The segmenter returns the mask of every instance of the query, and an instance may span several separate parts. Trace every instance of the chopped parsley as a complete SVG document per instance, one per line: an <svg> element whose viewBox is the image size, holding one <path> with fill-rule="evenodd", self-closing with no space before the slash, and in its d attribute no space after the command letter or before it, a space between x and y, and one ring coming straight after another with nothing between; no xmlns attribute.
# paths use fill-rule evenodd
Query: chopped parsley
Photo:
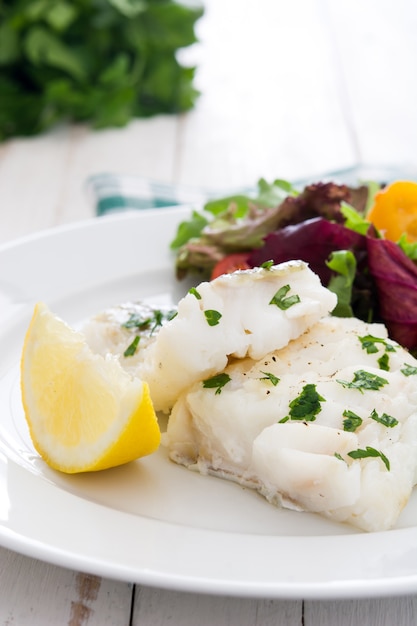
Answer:
<svg viewBox="0 0 417 626"><path fill-rule="evenodd" d="M354 373L354 377L352 381L346 381L338 379L337 378L337 382L346 388L354 389L358 389L362 394L364 390L377 390L386 384L388 384L388 380L385 379L375 374L368 372L364 370L358 370Z"/></svg>
<svg viewBox="0 0 417 626"><path fill-rule="evenodd" d="M359 338L363 349L369 354L374 354L378 352L380 347L384 348L384 353L379 357L377 361L380 368L385 371L389 371L390 368L389 363L389 356L387 353L391 352L395 352L395 348L390 342L383 338L377 337L370 335L366 335Z"/></svg>
<svg viewBox="0 0 417 626"><path fill-rule="evenodd" d="M341 453L335 452L334 455L337 459L342 461L345 462L345 461L341 455L339 454Z"/></svg>
<svg viewBox="0 0 417 626"><path fill-rule="evenodd" d="M218 324L222 316L222 314L216 310L208 309L204 311L204 312L207 322L210 326L214 326Z"/></svg>
<svg viewBox="0 0 417 626"><path fill-rule="evenodd" d="M377 361L379 366L381 370L388 371L390 370L389 361L389 355L385 352L384 354L379 357Z"/></svg>
<svg viewBox="0 0 417 626"><path fill-rule="evenodd" d="M261 268L269 270L274 265L274 261L273 260L270 260L266 261L260 265Z"/></svg>
<svg viewBox="0 0 417 626"><path fill-rule="evenodd" d="M316 415L321 411L321 402L326 400L317 392L315 384L306 384L303 388L299 396L292 400L289 404L290 409L288 419L304 421L313 421L316 419Z"/></svg>
<svg viewBox="0 0 417 626"><path fill-rule="evenodd" d="M201 300L201 296L197 289L194 287L193 287L189 289L189 292L190 294L195 296L197 300Z"/></svg>
<svg viewBox="0 0 417 626"><path fill-rule="evenodd" d="M165 312L157 309L153 311L150 315L145 316L139 313L132 313L127 321L122 324L122 328L131 329L136 329L141 332L145 331L149 331L151 336L156 329L156 328L161 327L165 321L169 321L174 318L177 313L175 310L170 310Z"/></svg>
<svg viewBox="0 0 417 626"><path fill-rule="evenodd" d="M127 321L122 324L122 327L128 329L136 328L142 330L149 328L150 324L151 324L152 316L145 317L140 314L136 313L132 313Z"/></svg>
<svg viewBox="0 0 417 626"><path fill-rule="evenodd" d="M343 427L345 431L349 432L353 432L360 427L363 421L359 416L352 411L348 410L343 411L343 416L346 418L343 422ZM374 408L368 418L371 419L385 426L386 427L391 428L395 426L399 423L397 419L383 412L382 415L378 415L378 414Z"/></svg>
<svg viewBox="0 0 417 626"><path fill-rule="evenodd" d="M215 394L220 394L223 387L229 382L230 382L231 378L227 373L221 373L203 381L203 387L206 388L216 389Z"/></svg>
<svg viewBox="0 0 417 626"><path fill-rule="evenodd" d="M358 428L360 427L363 421L362 418L350 410L345 410L342 415L346 418L343 422L343 427L344 431L350 432L354 432Z"/></svg>
<svg viewBox="0 0 417 626"><path fill-rule="evenodd" d="M404 362L404 366L399 370L406 376L417 375L417 367L409 365L405 363Z"/></svg>
<svg viewBox="0 0 417 626"><path fill-rule="evenodd" d="M354 450L348 453L348 457L349 456L354 459L362 459L370 457L379 457L383 462L385 466L388 471L390 470L390 463L388 459L382 452L377 450L373 447L367 446L366 449L360 449Z"/></svg>
<svg viewBox="0 0 417 626"><path fill-rule="evenodd" d="M384 347L386 352L395 352L394 346L385 339L377 337L371 335L367 335L359 338L363 349L369 354L378 352L378 348L376 344L380 344Z"/></svg>
<svg viewBox="0 0 417 626"><path fill-rule="evenodd" d="M287 310L292 306L300 302L300 298L297 294L290 296L286 297L287 293L290 291L291 287L287 284L282 287L275 293L273 297L269 303L275 305L282 310Z"/></svg>
<svg viewBox="0 0 417 626"><path fill-rule="evenodd" d="M144 336L150 337L158 327L162 327L164 323L174 318L177 314L177 310L165 310L165 311L157 309L153 310L152 309L145 311L130 313L128 320L121 324L121 327L130 330L135 330L137 334L126 349L123 354L126 357L133 356L137 349L141 337Z"/></svg>
<svg viewBox="0 0 417 626"><path fill-rule="evenodd" d="M269 372L262 372L264 371L260 372L265 375L259 380L268 380L275 386L279 383L280 379L273 374Z"/></svg>
<svg viewBox="0 0 417 626"><path fill-rule="evenodd" d="M151 334L152 334L154 330L158 327L162 326L164 319L163 311L157 310L154 312L153 323L151 330Z"/></svg>
<svg viewBox="0 0 417 626"><path fill-rule="evenodd" d="M125 357L129 357L134 355L137 349L140 340L140 336L138 335L137 335L126 349L123 354Z"/></svg>
<svg viewBox="0 0 417 626"><path fill-rule="evenodd" d="M399 423L397 419L385 413L383 413L379 416L374 408L373 410L369 417L375 421L379 423L380 423L386 427L391 428L395 426Z"/></svg>

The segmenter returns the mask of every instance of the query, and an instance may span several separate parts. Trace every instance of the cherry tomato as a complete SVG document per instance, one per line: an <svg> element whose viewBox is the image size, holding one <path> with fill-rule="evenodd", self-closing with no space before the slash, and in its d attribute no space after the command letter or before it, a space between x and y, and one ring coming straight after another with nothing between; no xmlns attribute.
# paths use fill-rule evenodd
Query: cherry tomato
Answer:
<svg viewBox="0 0 417 626"><path fill-rule="evenodd" d="M228 255L219 261L212 270L211 279L212 280L223 274L230 273L240 269L250 269L251 267L248 263L249 253L234 253Z"/></svg>

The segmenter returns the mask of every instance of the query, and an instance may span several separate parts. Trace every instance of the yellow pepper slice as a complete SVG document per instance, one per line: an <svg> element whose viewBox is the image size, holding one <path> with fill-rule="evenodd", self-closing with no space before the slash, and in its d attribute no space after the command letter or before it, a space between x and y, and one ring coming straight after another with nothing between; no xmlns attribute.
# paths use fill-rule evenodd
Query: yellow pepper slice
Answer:
<svg viewBox="0 0 417 626"><path fill-rule="evenodd" d="M397 181L390 184L375 195L374 202L367 215L367 220L373 223L385 238L397 242L404 233L408 242L417 242L417 183L409 181Z"/></svg>

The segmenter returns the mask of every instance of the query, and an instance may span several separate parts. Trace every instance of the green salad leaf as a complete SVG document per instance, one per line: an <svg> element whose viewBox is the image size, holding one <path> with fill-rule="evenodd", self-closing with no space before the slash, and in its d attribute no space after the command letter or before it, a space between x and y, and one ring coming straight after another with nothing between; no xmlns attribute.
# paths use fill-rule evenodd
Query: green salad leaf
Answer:
<svg viewBox="0 0 417 626"><path fill-rule="evenodd" d="M281 208L285 199L297 197L299 191L289 182L279 179L269 183L263 179L259 179L256 189L244 193L234 194L206 201L202 212L193 211L191 219L181 223L169 247L177 252L176 263L177 276L182 279L188 272L199 273L207 277L216 263L229 253L245 251L261 246L265 236L279 226L281 215Z"/></svg>
<svg viewBox="0 0 417 626"><path fill-rule="evenodd" d="M340 210L345 219L345 227L350 229L360 234L364 235L368 232L370 224L369 223L364 216L353 207L346 202L342 202Z"/></svg>
<svg viewBox="0 0 417 626"><path fill-rule="evenodd" d="M417 243L415 242L408 242L405 234L403 234L397 242L399 246L403 251L411 260L416 261L417 261Z"/></svg>
<svg viewBox="0 0 417 626"><path fill-rule="evenodd" d="M351 304L353 284L355 279L357 265L355 255L349 250L337 250L332 252L329 259L326 263L328 267L337 273L330 278L328 285L328 289L332 291L336 294L338 299L336 307L332 312L333 315L339 317L352 317L353 315Z"/></svg>
<svg viewBox="0 0 417 626"><path fill-rule="evenodd" d="M203 229L208 223L208 219L198 211L194 210L192 213L191 219L184 221L179 224L175 238L172 241L170 245L172 250L178 249L190 240L199 237Z"/></svg>

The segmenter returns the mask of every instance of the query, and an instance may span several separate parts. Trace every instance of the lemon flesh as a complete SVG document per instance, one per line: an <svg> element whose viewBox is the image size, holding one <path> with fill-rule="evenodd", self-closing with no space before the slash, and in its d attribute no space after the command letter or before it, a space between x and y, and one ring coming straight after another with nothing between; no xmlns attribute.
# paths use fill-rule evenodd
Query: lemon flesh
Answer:
<svg viewBox="0 0 417 626"><path fill-rule="evenodd" d="M152 453L158 448L161 436L157 419L146 383L127 374L113 357L104 357L94 354L88 346L82 334L75 331L51 312L44 303L37 303L24 342L21 361L21 384L23 407L34 447L48 465L63 472L70 473L101 470L123 464Z"/></svg>

